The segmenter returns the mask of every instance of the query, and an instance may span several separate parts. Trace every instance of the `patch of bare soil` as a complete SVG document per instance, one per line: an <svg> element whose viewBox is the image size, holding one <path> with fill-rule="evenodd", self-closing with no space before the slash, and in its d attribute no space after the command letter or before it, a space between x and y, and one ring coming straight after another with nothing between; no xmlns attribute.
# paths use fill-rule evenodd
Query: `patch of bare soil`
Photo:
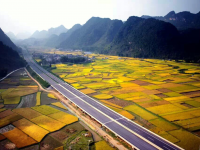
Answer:
<svg viewBox="0 0 200 150"><path fill-rule="evenodd" d="M161 98L164 98L168 97L168 96L161 93L159 94L154 94L157 96Z"/></svg>
<svg viewBox="0 0 200 150"><path fill-rule="evenodd" d="M67 134L61 131L58 131L50 134L51 136L59 141L61 141L65 140L68 136Z"/></svg>
<svg viewBox="0 0 200 150"><path fill-rule="evenodd" d="M132 82L139 85L143 86L151 84L151 83L145 81L137 80L133 80L135 81L130 81Z"/></svg>
<svg viewBox="0 0 200 150"><path fill-rule="evenodd" d="M107 100L110 102L114 104L118 105L122 107L126 107L126 106L134 104L133 103L133 102L121 100L117 98L114 97L114 98Z"/></svg>
<svg viewBox="0 0 200 150"><path fill-rule="evenodd" d="M11 143L9 140L5 139L7 140L0 141L0 150L17 150L17 149L14 143Z"/></svg>
<svg viewBox="0 0 200 150"><path fill-rule="evenodd" d="M164 93L171 92L173 92L171 90L164 88L159 88L161 89L156 89L159 91Z"/></svg>
<svg viewBox="0 0 200 150"><path fill-rule="evenodd" d="M39 145L37 144L38 145L34 145L21 149L22 150L38 150L39 149Z"/></svg>
<svg viewBox="0 0 200 150"><path fill-rule="evenodd" d="M45 137L42 141L40 145L40 150L53 150L58 147L62 146L63 144L55 139L49 135Z"/></svg>
<svg viewBox="0 0 200 150"><path fill-rule="evenodd" d="M196 108L194 106L184 103L182 103L180 104L189 108Z"/></svg>
<svg viewBox="0 0 200 150"><path fill-rule="evenodd" d="M175 80L168 79L163 81L166 82L171 82Z"/></svg>
<svg viewBox="0 0 200 150"><path fill-rule="evenodd" d="M181 94L192 97L199 97L200 95L200 90L196 91L188 92L185 92L181 93Z"/></svg>
<svg viewBox="0 0 200 150"><path fill-rule="evenodd" d="M22 99L20 103L17 107L18 108L32 107L36 105L36 93L28 95L22 97Z"/></svg>
<svg viewBox="0 0 200 150"><path fill-rule="evenodd" d="M14 113L10 110L12 109L7 109L9 110L6 110L0 113L0 118L3 118L9 115L13 114Z"/></svg>
<svg viewBox="0 0 200 150"><path fill-rule="evenodd" d="M7 104L3 106L5 107L4 108L8 109L12 109L16 108L18 104Z"/></svg>

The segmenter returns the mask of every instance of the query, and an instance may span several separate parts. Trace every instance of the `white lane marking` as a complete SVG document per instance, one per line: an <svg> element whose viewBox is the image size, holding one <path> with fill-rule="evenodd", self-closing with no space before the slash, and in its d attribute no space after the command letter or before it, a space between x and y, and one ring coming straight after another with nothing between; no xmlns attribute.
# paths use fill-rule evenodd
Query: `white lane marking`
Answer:
<svg viewBox="0 0 200 150"><path fill-rule="evenodd" d="M110 121L109 121L105 123L104 124L104 125L108 123L113 122L112 120Z"/></svg>
<svg viewBox="0 0 200 150"><path fill-rule="evenodd" d="M153 141L155 140L150 137L146 137L148 138Z"/></svg>
<svg viewBox="0 0 200 150"><path fill-rule="evenodd" d="M124 118L119 118L114 120L116 120L116 121Z"/></svg>
<svg viewBox="0 0 200 150"><path fill-rule="evenodd" d="M118 122L114 119L103 112L102 112L98 109L82 99L73 93L69 90L65 88L65 87L60 84L59 85L61 86L69 92L74 95L79 99L87 104L98 111L99 112L115 122L119 125L121 126L130 132L134 134L139 138L141 139L155 148L156 148L160 150L163 149L159 147L153 143L137 133L135 131L131 130L122 124Z"/></svg>
<svg viewBox="0 0 200 150"><path fill-rule="evenodd" d="M136 127L138 129L142 132L145 132L146 133L153 138L154 138L165 144L173 149L176 150L174 147L171 147L172 146L167 144L169 143L165 143L158 138L156 137L158 136L153 137L149 132L145 130L141 130L139 126L138 128L137 124L135 127L133 125L134 128ZM133 124L130 124L130 122L126 122L129 123L129 125L133 126L131 125Z"/></svg>
<svg viewBox="0 0 200 150"><path fill-rule="evenodd" d="M164 146L163 147L165 148L169 150L170 150L168 147Z"/></svg>

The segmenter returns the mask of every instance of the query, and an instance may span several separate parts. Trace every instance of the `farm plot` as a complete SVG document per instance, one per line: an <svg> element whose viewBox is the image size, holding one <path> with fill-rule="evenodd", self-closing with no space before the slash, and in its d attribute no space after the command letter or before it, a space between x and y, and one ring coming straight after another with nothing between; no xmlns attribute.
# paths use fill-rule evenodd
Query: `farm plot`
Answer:
<svg viewBox="0 0 200 150"><path fill-rule="evenodd" d="M19 109L15 109L12 111L22 116L27 119L31 119L42 115L42 114L30 108L17 108Z"/></svg>
<svg viewBox="0 0 200 150"><path fill-rule="evenodd" d="M106 94L101 94L97 95L92 96L95 98L104 100L113 98L113 96Z"/></svg>
<svg viewBox="0 0 200 150"><path fill-rule="evenodd" d="M59 112L49 115L48 116L61 122L66 124L70 124L75 122L79 120L78 119L77 117L67 113L63 112Z"/></svg>
<svg viewBox="0 0 200 150"><path fill-rule="evenodd" d="M146 109L156 114L163 114L172 112L181 111L182 109L178 107L171 104L165 104L167 105L163 105L151 107L150 107Z"/></svg>
<svg viewBox="0 0 200 150"><path fill-rule="evenodd" d="M171 123L159 118L152 120L149 121L156 126L157 127L158 127L164 131L169 131L173 130L178 129L178 127L172 123Z"/></svg>
<svg viewBox="0 0 200 150"><path fill-rule="evenodd" d="M96 150L100 150L104 149L109 150L113 150L115 149L110 146L104 141L100 141L96 143L95 142L95 146Z"/></svg>
<svg viewBox="0 0 200 150"><path fill-rule="evenodd" d="M58 101L57 100L57 99L52 98L48 97L48 93L44 92L41 92L41 99L40 97L41 101L40 99L40 105L45 105L50 104Z"/></svg>
<svg viewBox="0 0 200 150"><path fill-rule="evenodd" d="M15 113L14 113L12 114L11 114L1 119L0 120L0 127L2 127L12 123L13 122L23 118L19 115Z"/></svg>
<svg viewBox="0 0 200 150"><path fill-rule="evenodd" d="M134 105L129 105L131 106L124 107L124 109L134 113L138 115L143 118L143 119L148 120L156 119L158 117L154 115L147 111L143 109L138 106Z"/></svg>
<svg viewBox="0 0 200 150"><path fill-rule="evenodd" d="M17 148L20 148L30 145L37 143L34 139L33 139L17 128L14 128L14 129L4 133L2 134L12 142L15 144L16 144Z"/></svg>
<svg viewBox="0 0 200 150"><path fill-rule="evenodd" d="M193 135L193 134L186 131L179 129L181 130L177 130L171 131L168 133L170 134L176 138L180 140L181 141L176 144L179 145L184 148L188 150L196 150L197 148L198 146L199 148L200 138L197 138L199 137Z"/></svg>
<svg viewBox="0 0 200 150"><path fill-rule="evenodd" d="M57 103L50 103L53 105L66 110L68 109L59 102L55 102Z"/></svg>
<svg viewBox="0 0 200 150"><path fill-rule="evenodd" d="M41 97L41 92L37 92L36 99L36 105L40 105Z"/></svg>
<svg viewBox="0 0 200 150"><path fill-rule="evenodd" d="M53 94L49 93L48 93L47 97L48 95L48 97L53 99L57 99Z"/></svg>
<svg viewBox="0 0 200 150"><path fill-rule="evenodd" d="M47 115L52 114L60 111L56 109L46 105L40 105L42 106L38 106L32 107L32 109L44 115Z"/></svg>
<svg viewBox="0 0 200 150"><path fill-rule="evenodd" d="M84 89L79 91L83 92L85 94L91 94L97 92L91 89Z"/></svg>
<svg viewBox="0 0 200 150"><path fill-rule="evenodd" d="M43 128L51 132L58 130L63 127L65 126L65 124L56 120L53 119L47 116L43 115L40 116L32 119L31 120L31 121Z"/></svg>
<svg viewBox="0 0 200 150"><path fill-rule="evenodd" d="M18 104L20 101L20 97L14 97L10 98L5 98L4 101L4 105L9 104Z"/></svg>
<svg viewBox="0 0 200 150"><path fill-rule="evenodd" d="M21 130L32 138L38 142L40 142L42 140L45 135L49 133L50 132L33 123L24 118L22 119L21 119L15 122L13 122L14 127L15 126Z"/></svg>

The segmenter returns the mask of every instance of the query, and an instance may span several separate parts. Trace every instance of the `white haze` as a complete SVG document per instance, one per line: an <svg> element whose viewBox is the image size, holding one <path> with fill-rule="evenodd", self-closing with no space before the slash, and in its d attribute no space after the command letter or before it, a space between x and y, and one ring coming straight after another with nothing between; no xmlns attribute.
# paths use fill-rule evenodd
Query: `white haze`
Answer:
<svg viewBox="0 0 200 150"><path fill-rule="evenodd" d="M75 24L79 23L83 24L89 19L93 16L98 17L115 19L119 19L124 21L128 19L129 16L133 16L150 15L155 16L166 15L168 12L173 10L177 12L184 11L191 11L192 13L196 13L200 11L200 0L0 0L0 27L6 32L12 31L15 35L20 32L28 32L32 33L36 30L46 30L52 27L56 27L62 25L69 29Z"/></svg>

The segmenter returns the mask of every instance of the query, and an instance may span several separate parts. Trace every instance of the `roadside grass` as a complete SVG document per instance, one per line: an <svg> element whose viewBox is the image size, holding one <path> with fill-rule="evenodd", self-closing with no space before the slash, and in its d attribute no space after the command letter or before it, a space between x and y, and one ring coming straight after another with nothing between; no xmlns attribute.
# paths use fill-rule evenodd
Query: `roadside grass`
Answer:
<svg viewBox="0 0 200 150"><path fill-rule="evenodd" d="M29 73L30 73L32 77L36 79L44 88L47 88L51 85L45 81L40 77L28 66L27 69Z"/></svg>

